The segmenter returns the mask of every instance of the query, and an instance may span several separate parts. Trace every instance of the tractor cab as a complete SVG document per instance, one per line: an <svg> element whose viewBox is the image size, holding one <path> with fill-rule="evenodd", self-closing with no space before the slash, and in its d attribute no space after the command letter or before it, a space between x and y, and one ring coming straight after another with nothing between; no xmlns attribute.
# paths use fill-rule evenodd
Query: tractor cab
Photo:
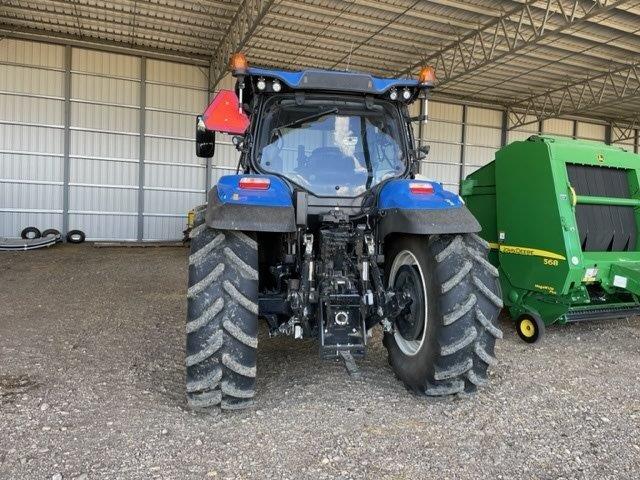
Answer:
<svg viewBox="0 0 640 480"><path fill-rule="evenodd" d="M196 149L201 156L211 156L214 150L205 148L212 145L212 131L229 133L236 136L235 142L242 154L241 163L244 171L275 176L284 180L292 187L318 197L334 197L357 198L389 179L409 177L418 172L419 159L424 155L415 150L408 106L419 98L426 103L429 90L433 85L433 69L424 69L420 79L384 79L361 73L308 70L295 72L248 67L243 56L236 54L231 60L232 72L237 80L235 92L221 90L203 116L199 117L197 129L202 132Z"/></svg>

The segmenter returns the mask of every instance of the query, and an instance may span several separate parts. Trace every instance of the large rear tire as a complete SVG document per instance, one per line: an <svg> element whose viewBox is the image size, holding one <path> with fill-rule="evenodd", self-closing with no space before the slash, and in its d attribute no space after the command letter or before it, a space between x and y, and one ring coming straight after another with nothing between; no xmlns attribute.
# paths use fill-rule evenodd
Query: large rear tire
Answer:
<svg viewBox="0 0 640 480"><path fill-rule="evenodd" d="M252 233L213 230L201 223L191 231L191 247L189 261L188 313L186 327L186 380L187 402L190 407L197 409L219 406L223 409L241 409L252 405L255 392L257 337L258 258L257 243Z"/></svg>
<svg viewBox="0 0 640 480"><path fill-rule="evenodd" d="M502 302L497 269L487 261L488 244L476 234L459 235L435 235L430 237L406 235L398 236L391 240L385 255L388 260L386 275L389 286L404 289L413 300L408 312L397 318L394 332L385 334L384 343L389 352L391 367L408 388L416 393L433 396L469 392L486 383L488 366L495 364L494 349L496 339L503 337L497 321Z"/></svg>

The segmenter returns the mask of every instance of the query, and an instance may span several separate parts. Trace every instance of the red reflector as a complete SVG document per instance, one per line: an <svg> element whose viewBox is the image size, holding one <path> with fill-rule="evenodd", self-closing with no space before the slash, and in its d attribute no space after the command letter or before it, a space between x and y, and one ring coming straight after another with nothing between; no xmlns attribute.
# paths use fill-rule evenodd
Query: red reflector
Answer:
<svg viewBox="0 0 640 480"><path fill-rule="evenodd" d="M240 178L239 185L240 189L261 190L265 190L269 189L270 185L270 179L267 178L251 177Z"/></svg>
<svg viewBox="0 0 640 480"><path fill-rule="evenodd" d="M208 130L237 135L243 135L249 124L249 119L243 112L239 112L239 101L234 91L228 90L220 90L205 111L203 117L205 125Z"/></svg>
<svg viewBox="0 0 640 480"><path fill-rule="evenodd" d="M432 194L434 193L434 189L432 184L428 183L419 183L415 182L417 183L410 183L409 186L410 192L416 194Z"/></svg>

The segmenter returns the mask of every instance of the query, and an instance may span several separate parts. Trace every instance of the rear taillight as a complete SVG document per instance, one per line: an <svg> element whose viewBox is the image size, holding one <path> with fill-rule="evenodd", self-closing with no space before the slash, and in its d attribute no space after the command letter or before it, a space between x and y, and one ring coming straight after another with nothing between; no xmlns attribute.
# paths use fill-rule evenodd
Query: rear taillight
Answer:
<svg viewBox="0 0 640 480"><path fill-rule="evenodd" d="M416 194L434 194L434 188L432 184L424 182L413 182L409 184L409 189L411 193Z"/></svg>
<svg viewBox="0 0 640 480"><path fill-rule="evenodd" d="M240 189L257 190L265 190L269 189L270 185L270 178L252 177L245 177L240 179L239 184Z"/></svg>

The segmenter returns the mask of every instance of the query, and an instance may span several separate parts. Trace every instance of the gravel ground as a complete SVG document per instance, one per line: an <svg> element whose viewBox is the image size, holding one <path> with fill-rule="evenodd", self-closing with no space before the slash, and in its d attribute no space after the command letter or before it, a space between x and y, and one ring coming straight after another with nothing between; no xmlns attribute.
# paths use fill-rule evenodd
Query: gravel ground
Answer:
<svg viewBox="0 0 640 480"><path fill-rule="evenodd" d="M416 397L405 390L392 374L378 334L373 340L367 359L359 362L364 378L350 379L341 363L320 361L315 342L260 336L257 407L238 413L197 414L186 410L183 391L186 248L110 249L84 245L21 253L0 253L0 478L17 479L366 478L541 478L638 478L640 469L640 323L638 319L587 323L549 329L545 343L532 347L518 340L511 325L504 323L505 338L496 351L501 363L494 370L491 385L474 395L439 400Z"/></svg>

